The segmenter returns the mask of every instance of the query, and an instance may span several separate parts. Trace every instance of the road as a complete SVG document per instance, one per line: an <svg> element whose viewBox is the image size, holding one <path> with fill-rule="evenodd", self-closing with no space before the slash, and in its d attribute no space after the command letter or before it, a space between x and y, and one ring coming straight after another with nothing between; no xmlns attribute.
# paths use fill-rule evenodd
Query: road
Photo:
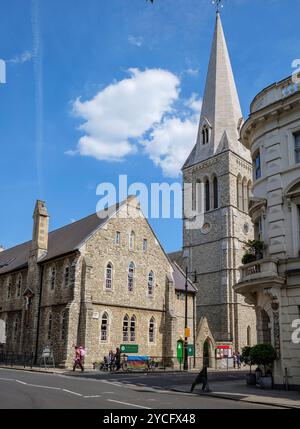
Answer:
<svg viewBox="0 0 300 429"><path fill-rule="evenodd" d="M89 377L88 373L84 377L79 373L74 376L39 373L0 369L0 409L129 409L134 410L161 409L264 409L276 407L263 406L203 396L192 395L168 391L167 387L174 383L174 377L176 378L175 383L186 382L187 375L177 375L169 374L163 375L125 374L99 374L97 379ZM192 379L194 375L188 375Z"/></svg>

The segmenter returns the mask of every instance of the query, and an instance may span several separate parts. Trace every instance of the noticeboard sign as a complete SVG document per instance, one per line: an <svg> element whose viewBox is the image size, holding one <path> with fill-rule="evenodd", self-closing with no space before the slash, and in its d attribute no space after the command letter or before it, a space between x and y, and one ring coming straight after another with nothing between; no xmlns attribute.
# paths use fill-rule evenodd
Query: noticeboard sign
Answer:
<svg viewBox="0 0 300 429"><path fill-rule="evenodd" d="M188 355L189 357L193 357L194 355L194 345L189 344L188 347Z"/></svg>
<svg viewBox="0 0 300 429"><path fill-rule="evenodd" d="M126 344L122 344L120 347L121 354L122 353L127 353L129 354L134 353L138 353L139 347L138 345L130 344L131 345Z"/></svg>

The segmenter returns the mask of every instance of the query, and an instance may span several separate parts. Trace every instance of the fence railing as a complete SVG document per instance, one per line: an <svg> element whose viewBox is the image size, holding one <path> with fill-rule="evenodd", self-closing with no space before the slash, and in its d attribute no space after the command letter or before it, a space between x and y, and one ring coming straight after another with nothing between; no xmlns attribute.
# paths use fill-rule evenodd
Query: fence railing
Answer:
<svg viewBox="0 0 300 429"><path fill-rule="evenodd" d="M2 351L0 351L0 364L12 367L17 366L22 366L25 368L27 367L31 368L34 366L34 362L35 358L34 353L26 353L20 354L16 352Z"/></svg>

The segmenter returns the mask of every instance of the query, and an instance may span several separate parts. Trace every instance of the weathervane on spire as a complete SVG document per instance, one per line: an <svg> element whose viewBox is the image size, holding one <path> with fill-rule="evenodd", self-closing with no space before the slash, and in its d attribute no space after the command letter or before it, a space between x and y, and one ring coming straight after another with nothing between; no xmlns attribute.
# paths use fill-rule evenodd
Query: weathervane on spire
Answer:
<svg viewBox="0 0 300 429"><path fill-rule="evenodd" d="M221 9L224 7L223 4L223 0L213 0L212 3L213 4L216 6L216 12L219 13L220 13Z"/></svg>

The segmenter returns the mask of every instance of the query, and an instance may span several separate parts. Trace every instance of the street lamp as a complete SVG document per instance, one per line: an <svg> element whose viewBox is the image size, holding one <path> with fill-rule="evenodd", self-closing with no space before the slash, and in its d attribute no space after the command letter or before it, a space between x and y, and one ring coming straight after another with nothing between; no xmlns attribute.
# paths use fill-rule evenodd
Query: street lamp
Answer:
<svg viewBox="0 0 300 429"><path fill-rule="evenodd" d="M189 330L188 323L188 278L191 273L195 276L195 280L194 283L197 283L197 272L189 273L188 267L189 257L189 249L185 249L183 253L183 260L185 260L186 261L185 266L186 264L185 277L185 330L184 351L184 360L183 369L187 371L188 369L188 328ZM194 352L195 354L195 349Z"/></svg>

